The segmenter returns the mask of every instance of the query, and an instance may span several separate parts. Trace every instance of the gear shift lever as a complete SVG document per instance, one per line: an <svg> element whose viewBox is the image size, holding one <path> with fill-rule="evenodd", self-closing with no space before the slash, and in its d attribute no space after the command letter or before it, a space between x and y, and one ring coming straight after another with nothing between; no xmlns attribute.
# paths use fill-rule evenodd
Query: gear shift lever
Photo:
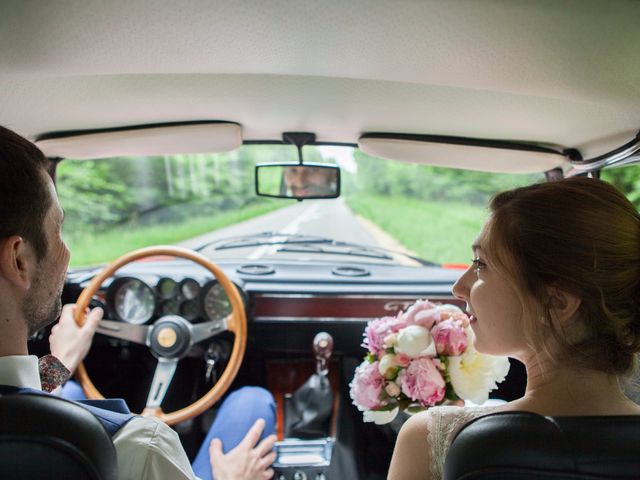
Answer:
<svg viewBox="0 0 640 480"><path fill-rule="evenodd" d="M313 338L313 350L316 360L316 373L326 377L328 374L328 362L332 354L334 344L332 336L326 332L320 332Z"/></svg>
<svg viewBox="0 0 640 480"><path fill-rule="evenodd" d="M316 362L316 371L300 388L296 390L285 405L285 437L310 438L320 438L327 437L329 433L329 426L333 409L333 395L328 376L328 367L334 344L332 336L325 332L320 332L314 337L312 347Z"/></svg>

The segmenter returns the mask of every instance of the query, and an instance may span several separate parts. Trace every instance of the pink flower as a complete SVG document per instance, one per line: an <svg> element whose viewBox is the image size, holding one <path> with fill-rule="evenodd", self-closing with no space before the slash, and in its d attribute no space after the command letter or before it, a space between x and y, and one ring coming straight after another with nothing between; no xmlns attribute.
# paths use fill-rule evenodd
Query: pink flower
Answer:
<svg viewBox="0 0 640 480"><path fill-rule="evenodd" d="M407 355L403 353L397 353L395 357L394 362L399 366L404 368L408 366L411 362L411 358Z"/></svg>
<svg viewBox="0 0 640 480"><path fill-rule="evenodd" d="M362 346L368 349L372 353L377 356L384 351L384 342L387 337L407 325L396 317L387 316L369 322L364 332L365 338L364 342Z"/></svg>
<svg viewBox="0 0 640 480"><path fill-rule="evenodd" d="M450 318L442 321L435 325L431 331L433 337L436 345L436 349L439 354L456 356L462 354L467 349L467 336L465 330L460 321L456 320Z"/></svg>
<svg viewBox="0 0 640 480"><path fill-rule="evenodd" d="M438 306L426 300L419 300L411 306L401 317L402 321L404 321L406 325L417 325L429 329L441 319L441 313Z"/></svg>
<svg viewBox="0 0 640 480"><path fill-rule="evenodd" d="M446 367L444 363L439 360L441 359L437 358L433 358L432 360L437 368L438 370L442 371L446 370Z"/></svg>
<svg viewBox="0 0 640 480"><path fill-rule="evenodd" d="M386 393L390 396L393 397L397 397L400 393L401 391L399 386L394 382L388 382L385 388Z"/></svg>
<svg viewBox="0 0 640 480"><path fill-rule="evenodd" d="M419 358L412 361L408 368L401 371L395 381L399 384L403 393L411 399L418 402L423 406L432 406L441 401L445 395L445 381L432 359L428 358Z"/></svg>
<svg viewBox="0 0 640 480"><path fill-rule="evenodd" d="M439 309L441 312L441 321L451 319L459 321L464 328L469 325L469 317L456 306L449 304L439 305Z"/></svg>
<svg viewBox="0 0 640 480"><path fill-rule="evenodd" d="M384 385L384 380L379 371L378 362L370 363L366 361L356 368L354 378L350 385L350 395L355 404L360 410L375 409L384 405L380 398Z"/></svg>

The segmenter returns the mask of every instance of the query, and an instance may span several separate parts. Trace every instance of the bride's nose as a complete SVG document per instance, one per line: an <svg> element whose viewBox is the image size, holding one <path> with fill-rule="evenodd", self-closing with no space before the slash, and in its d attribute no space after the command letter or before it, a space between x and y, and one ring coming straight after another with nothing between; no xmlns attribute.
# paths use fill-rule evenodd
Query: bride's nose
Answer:
<svg viewBox="0 0 640 480"><path fill-rule="evenodd" d="M452 292L455 297L465 301L468 300L470 288L469 283L469 274L472 270L471 265L454 284L452 290Z"/></svg>

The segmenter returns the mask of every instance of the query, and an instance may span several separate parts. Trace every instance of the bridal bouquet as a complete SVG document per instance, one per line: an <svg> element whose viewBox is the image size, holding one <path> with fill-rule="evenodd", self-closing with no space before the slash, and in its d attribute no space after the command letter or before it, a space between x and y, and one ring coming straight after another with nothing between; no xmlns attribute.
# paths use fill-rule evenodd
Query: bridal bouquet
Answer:
<svg viewBox="0 0 640 480"><path fill-rule="evenodd" d="M356 368L354 379L350 385L350 395L357 408L363 412L364 421L380 424L391 422L400 410L412 413L440 404L447 400L467 400L482 405L488 398L488 393L497 387L497 383L503 381L509 369L508 358L480 354L474 347L474 334L469 324L469 318L457 306L435 304L425 300L419 300L405 311L394 317L389 316L370 321L365 329L363 346L369 350L362 364Z"/></svg>

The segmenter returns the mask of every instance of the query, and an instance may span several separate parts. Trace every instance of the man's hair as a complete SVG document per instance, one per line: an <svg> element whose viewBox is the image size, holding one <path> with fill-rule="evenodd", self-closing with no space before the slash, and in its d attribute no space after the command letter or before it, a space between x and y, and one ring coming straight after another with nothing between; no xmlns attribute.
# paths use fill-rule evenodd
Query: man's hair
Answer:
<svg viewBox="0 0 640 480"><path fill-rule="evenodd" d="M51 199L47 189L46 176L49 163L41 151L31 142L8 129L0 126L0 239L15 235L19 235L32 245L38 259L41 260L46 254L48 245L44 228L45 217L51 205Z"/></svg>

